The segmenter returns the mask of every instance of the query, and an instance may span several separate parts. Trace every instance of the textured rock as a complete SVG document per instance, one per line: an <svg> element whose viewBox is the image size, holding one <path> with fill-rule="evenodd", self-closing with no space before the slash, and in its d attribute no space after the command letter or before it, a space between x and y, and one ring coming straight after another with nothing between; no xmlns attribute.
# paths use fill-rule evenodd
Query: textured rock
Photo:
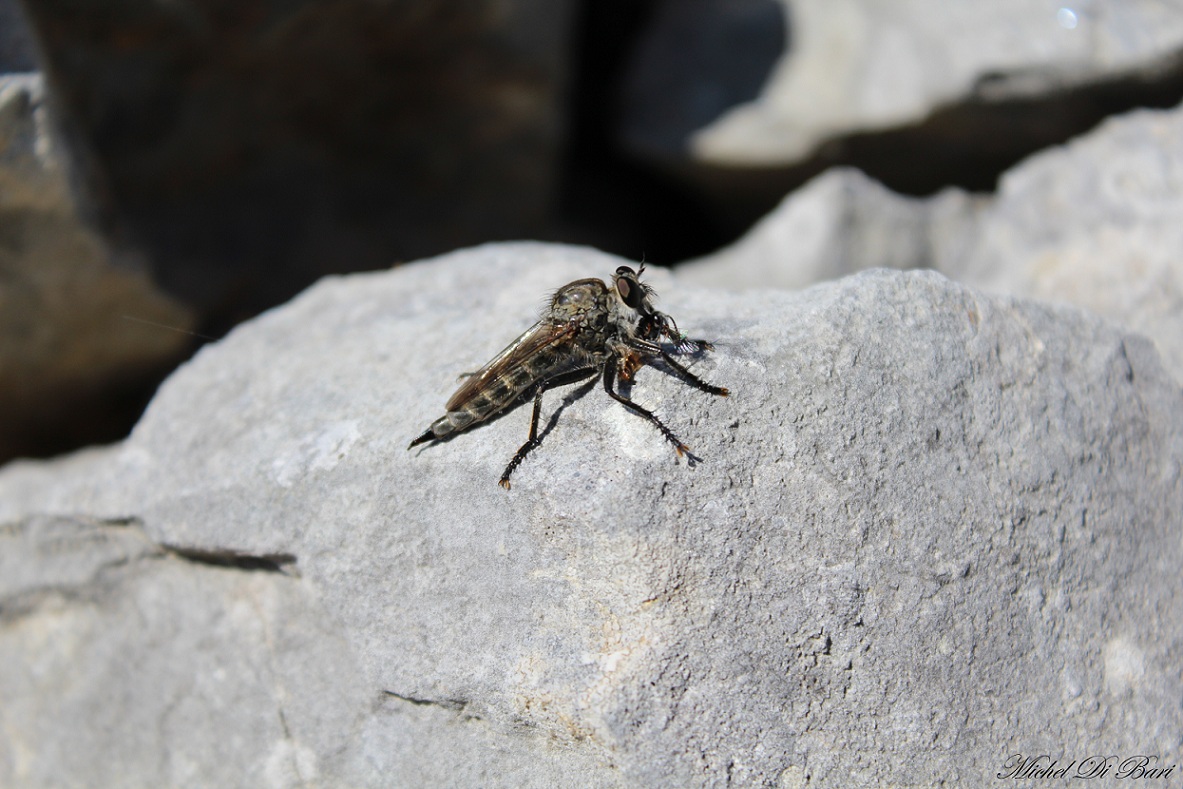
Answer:
<svg viewBox="0 0 1183 789"><path fill-rule="evenodd" d="M0 528L3 583L0 634L0 685L6 690L1 718L6 735L0 749L6 786L298 786L322 779L322 762L358 733L367 702L356 663L340 632L324 615L308 587L282 575L191 563L151 543L135 523L101 523L59 518L35 518ZM315 753L300 745L311 741L321 749Z"/></svg>
<svg viewBox="0 0 1183 789"><path fill-rule="evenodd" d="M1183 1L1096 0L1081 4L1003 0L993 3L945 3L929 0L746 0L739 2L663 0L641 42L624 87L617 137L634 156L675 177L685 190L711 206L710 219L736 237L769 211L786 195L829 167L854 166L904 194L931 195L953 184L976 192L994 190L999 174L1033 153L1083 133L1109 116L1140 107L1171 107L1183 97ZM784 43L776 63L767 63L770 27ZM751 77L757 67L766 78L753 96Z"/></svg>
<svg viewBox="0 0 1183 789"><path fill-rule="evenodd" d="M696 160L724 166L787 165L804 159L828 139L919 122L941 107L971 100L999 101L1060 92L1094 82L1159 73L1183 52L1183 7L1177 2L1130 3L1123 0L1101 0L1082 6L1007 0L986 4L933 2L929 0L782 0L791 43L755 101L738 106L705 128L682 130ZM699 22L707 28L716 21L708 16Z"/></svg>
<svg viewBox="0 0 1183 789"><path fill-rule="evenodd" d="M82 221L71 192L69 169L51 133L39 74L0 76L0 459L122 436L144 401L135 396L136 389L155 384L188 347L190 338L184 333L193 323L191 312L156 290L144 271L116 264L105 242Z"/></svg>
<svg viewBox="0 0 1183 789"><path fill-rule="evenodd" d="M1110 120L1092 134L1026 162L1003 178L993 207L983 212L976 234L940 267L972 285L1036 298L1074 303L1116 320L1154 339L1170 369L1183 381L1183 227L1176 219L1183 214L1183 109L1167 111L1141 111Z"/></svg>
<svg viewBox="0 0 1183 789"><path fill-rule="evenodd" d="M990 199L951 189L936 199L925 200L898 195L855 169L837 168L826 172L783 200L777 208L753 226L745 236L723 250L679 266L679 278L696 285L736 290L773 288L801 288L871 268L942 268L948 259L958 257L959 247L976 233L979 213L990 205Z"/></svg>
<svg viewBox="0 0 1183 789"><path fill-rule="evenodd" d="M622 261L589 250L519 244L484 247L390 272L326 280L288 305L245 325L174 374L125 444L58 463L14 463L0 473L0 517L25 573L17 583L78 590L35 599L4 587L2 714L54 740L51 747L0 763L4 785L46 774L68 784L106 753L72 733L102 713L145 723L143 748L120 750L127 782L158 785L200 774L205 760L230 785L273 783L587 786L988 784L1008 754L1177 753L1183 722L1183 623L1178 576L1183 475L1183 397L1148 343L1081 311L983 295L933 273L869 272L804 291L733 294L693 289L656 270L650 280L685 332L717 340L717 350L694 368L734 394L714 399L652 369L641 370L633 390L703 457L693 468L679 461L658 433L592 387L582 398L547 397L545 415L562 414L506 493L494 483L526 433L528 408L440 445L407 453L405 444L439 414L458 372L475 368L530 322L540 294L576 276L605 276ZM64 707L25 678L69 652L74 642L92 659L69 663L77 695ZM83 571L44 548L61 532L120 534ZM154 675L184 711L159 735L143 679ZM227 714L208 674L224 660L241 713ZM205 752L210 727L236 745L230 756ZM87 513L89 521L36 518L35 513ZM46 762L69 742L71 759Z"/></svg>
<svg viewBox="0 0 1183 789"><path fill-rule="evenodd" d="M733 289L778 287L795 288L873 267L930 267L979 288L1083 306L1153 338L1170 369L1183 378L1183 230L1176 218L1183 213L1183 107L1167 111L1141 111L1114 118L1083 138L1035 156L1008 172L994 196L974 196L952 189L926 200L900 197L855 171L831 171L793 194L735 245L679 269L682 276L695 284Z"/></svg>

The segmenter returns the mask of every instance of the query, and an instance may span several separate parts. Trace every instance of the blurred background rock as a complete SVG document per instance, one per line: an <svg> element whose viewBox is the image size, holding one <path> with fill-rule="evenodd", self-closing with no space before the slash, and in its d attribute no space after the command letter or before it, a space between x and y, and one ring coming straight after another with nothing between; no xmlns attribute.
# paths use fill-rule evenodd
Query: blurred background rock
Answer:
<svg viewBox="0 0 1183 789"><path fill-rule="evenodd" d="M484 241L529 238L587 243L630 258L668 265L707 255L735 241L797 188L832 167L854 167L871 177L829 174L796 203L795 228L766 259L811 238L810 258L796 274L769 276L769 285L798 286L851 268L934 266L955 277L960 260L970 281L1023 289L1032 278L997 274L991 258L972 251L939 265L962 238L997 237L997 257L1050 248L1031 212L1054 206L1058 216L1104 217L1123 192L1092 191L1085 178L1071 195L1057 194L1040 175L1016 178L1001 208L990 201L1003 173L1029 155L1086 133L1105 118L1141 107L1174 107L1183 97L1183 2L1005 0L984 5L911 0L349 0L258 2L115 0L87 9L65 0L0 0L0 458L47 455L125 435L159 381L202 342L287 299L327 273L374 269ZM1174 311L1183 249L1164 247L1141 221L1171 203L1147 197L1107 227L1101 247L1122 249L1121 227L1140 227L1136 248L1160 250L1138 286ZM1168 172L1154 185L1152 156L1134 169L1133 193L1173 191L1179 142L1167 120L1123 137L1140 150L1157 145ZM1095 245L1061 226L1062 243L1089 272ZM1055 298L1075 276L1061 266L1051 287L1030 286L1029 295ZM1118 260L1106 270L1107 281L1138 275L1138 260ZM1028 182L1051 202L1024 197Z"/></svg>

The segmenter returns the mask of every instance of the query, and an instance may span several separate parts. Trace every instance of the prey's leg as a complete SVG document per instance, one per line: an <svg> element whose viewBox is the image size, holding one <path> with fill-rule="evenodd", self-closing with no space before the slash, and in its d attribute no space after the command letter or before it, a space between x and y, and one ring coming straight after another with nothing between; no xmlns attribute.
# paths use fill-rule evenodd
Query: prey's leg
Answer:
<svg viewBox="0 0 1183 789"><path fill-rule="evenodd" d="M676 352L686 354L693 354L713 350L714 346L710 342L705 340L688 338L680 332L672 317L663 313L655 313L656 325L642 335L651 337L655 330L669 339L675 346Z"/></svg>
<svg viewBox="0 0 1183 789"><path fill-rule="evenodd" d="M674 446L679 456L691 450L684 444L650 411L614 391L613 383L617 375L617 356L610 356L605 366L603 380L605 391L614 399L658 428L662 433Z"/></svg>

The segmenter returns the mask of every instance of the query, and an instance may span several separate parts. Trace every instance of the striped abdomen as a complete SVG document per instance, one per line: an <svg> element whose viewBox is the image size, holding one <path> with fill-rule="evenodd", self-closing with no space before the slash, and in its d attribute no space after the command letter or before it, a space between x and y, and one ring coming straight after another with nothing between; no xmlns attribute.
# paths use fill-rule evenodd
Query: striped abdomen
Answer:
<svg viewBox="0 0 1183 789"><path fill-rule="evenodd" d="M448 404L448 412L431 424L429 432L437 439L463 430L503 411L524 396L528 396L539 382L591 366L592 362L568 342L543 348L496 376L484 381L461 399L454 398Z"/></svg>

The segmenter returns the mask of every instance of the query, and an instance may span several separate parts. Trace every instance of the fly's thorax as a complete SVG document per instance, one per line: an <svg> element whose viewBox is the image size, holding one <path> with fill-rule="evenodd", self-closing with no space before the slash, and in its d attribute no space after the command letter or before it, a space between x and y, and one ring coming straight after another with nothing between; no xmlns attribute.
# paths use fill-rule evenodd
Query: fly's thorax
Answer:
<svg viewBox="0 0 1183 789"><path fill-rule="evenodd" d="M543 321L553 326L572 330L569 351L580 353L590 361L592 356L599 357L607 340L614 332L612 312L618 301L614 293L600 279L583 279L571 283L558 290L553 297Z"/></svg>
<svg viewBox="0 0 1183 789"><path fill-rule="evenodd" d="M568 284L559 289L551 299L544 321L553 325L561 325L575 323L581 325L593 325L598 314L606 315L609 293L607 286L600 279L583 279Z"/></svg>
<svg viewBox="0 0 1183 789"><path fill-rule="evenodd" d="M571 282L554 293L542 322L552 326L573 328L572 345L583 352L587 361L592 364L602 364L608 355L637 337L643 314L652 312L652 290L642 284L631 270L622 275L619 269L610 286L598 279L585 279Z"/></svg>

